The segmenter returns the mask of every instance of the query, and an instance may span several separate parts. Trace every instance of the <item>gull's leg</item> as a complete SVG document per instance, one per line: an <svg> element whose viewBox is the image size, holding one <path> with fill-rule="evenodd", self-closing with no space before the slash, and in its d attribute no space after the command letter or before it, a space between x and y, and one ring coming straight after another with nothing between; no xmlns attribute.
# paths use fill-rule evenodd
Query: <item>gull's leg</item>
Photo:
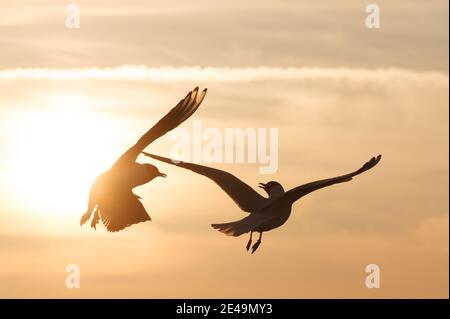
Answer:
<svg viewBox="0 0 450 319"><path fill-rule="evenodd" d="M90 204L88 207L87 211L83 214L80 221L80 225L82 225L89 220L93 212L93 209L96 207L92 207L94 206Z"/></svg>
<svg viewBox="0 0 450 319"><path fill-rule="evenodd" d="M94 215L93 220L92 218L91 227L95 229L96 229L96 224L99 222L100 218L99 213L99 208L100 207L96 206L93 213Z"/></svg>
<svg viewBox="0 0 450 319"><path fill-rule="evenodd" d="M92 193L89 194L88 207L86 211L82 216L80 221L80 225L82 225L89 220L92 214L94 209L96 208L96 204L93 197Z"/></svg>
<svg viewBox="0 0 450 319"><path fill-rule="evenodd" d="M253 234L252 230L250 233L250 237L246 247L247 251L249 250L252 242L252 232Z"/></svg>
<svg viewBox="0 0 450 319"><path fill-rule="evenodd" d="M260 232L260 235L256 243L253 245L252 250L252 254L256 251L261 243L262 236L262 232Z"/></svg>

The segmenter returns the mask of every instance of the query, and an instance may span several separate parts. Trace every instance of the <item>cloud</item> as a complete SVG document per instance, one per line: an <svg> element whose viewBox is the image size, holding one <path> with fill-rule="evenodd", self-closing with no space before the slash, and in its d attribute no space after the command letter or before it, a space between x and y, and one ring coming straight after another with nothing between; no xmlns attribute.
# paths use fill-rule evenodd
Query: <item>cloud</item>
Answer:
<svg viewBox="0 0 450 319"><path fill-rule="evenodd" d="M404 69L394 68L365 69L361 68L330 68L308 67L303 68L295 67L236 67L232 68L226 67L152 67L137 65L123 65L107 68L52 69L48 68L20 68L0 70L0 80L96 80L127 81L168 82L200 81L217 82L243 82L277 80L316 81L321 80L348 81L360 83L370 82L391 84L398 81L424 82L441 86L448 86L449 79L447 74L440 72L428 71L424 72Z"/></svg>

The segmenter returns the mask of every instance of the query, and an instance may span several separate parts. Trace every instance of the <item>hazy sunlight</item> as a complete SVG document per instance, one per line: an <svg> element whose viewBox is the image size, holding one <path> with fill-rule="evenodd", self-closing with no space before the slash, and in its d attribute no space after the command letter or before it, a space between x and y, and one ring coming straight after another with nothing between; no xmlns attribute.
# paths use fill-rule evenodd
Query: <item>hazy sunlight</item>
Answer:
<svg viewBox="0 0 450 319"><path fill-rule="evenodd" d="M101 171L108 168L115 153L112 147L120 134L115 132L111 120L107 117L89 111L90 99L77 95L59 95L48 98L48 111L16 113L10 121L8 129L10 136L14 136L8 148L9 179L15 193L23 203L30 207L34 211L63 214L73 213L80 214L84 208L91 182Z"/></svg>

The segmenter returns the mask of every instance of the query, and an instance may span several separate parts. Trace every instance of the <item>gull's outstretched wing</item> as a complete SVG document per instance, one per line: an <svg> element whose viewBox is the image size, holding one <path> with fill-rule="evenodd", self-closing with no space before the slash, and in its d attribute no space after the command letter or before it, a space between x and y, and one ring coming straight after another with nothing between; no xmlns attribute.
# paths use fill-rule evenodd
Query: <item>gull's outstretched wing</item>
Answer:
<svg viewBox="0 0 450 319"><path fill-rule="evenodd" d="M178 161L147 153L141 152L147 156L169 164L184 168L209 178L222 188L244 212L255 212L267 204L267 200L248 185L233 175L225 171L196 164Z"/></svg>
<svg viewBox="0 0 450 319"><path fill-rule="evenodd" d="M200 93L198 93L198 86L193 91L189 92L185 98L183 99L162 118L146 133L129 149L118 159L114 165L115 166L125 162L134 162L140 153L152 142L178 126L192 115L198 108L206 95L207 89L205 89Z"/></svg>
<svg viewBox="0 0 450 319"><path fill-rule="evenodd" d="M376 156L378 157L373 157L367 162L359 169L351 173L333 178L325 179L305 184L294 188L288 191L281 196L277 199L270 203L269 205L292 204L297 200L302 197L316 190L339 183L350 181L353 177L362 173L374 167L381 159L381 155Z"/></svg>

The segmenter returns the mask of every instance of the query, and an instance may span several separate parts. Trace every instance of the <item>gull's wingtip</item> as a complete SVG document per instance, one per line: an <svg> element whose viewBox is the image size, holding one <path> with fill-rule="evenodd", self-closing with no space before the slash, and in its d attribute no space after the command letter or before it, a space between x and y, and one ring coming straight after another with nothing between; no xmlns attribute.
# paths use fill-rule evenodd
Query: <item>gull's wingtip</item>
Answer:
<svg viewBox="0 0 450 319"><path fill-rule="evenodd" d="M197 86L190 92L198 91L199 90L199 86ZM207 90L207 88L206 88L202 90L202 92L206 92Z"/></svg>
<svg viewBox="0 0 450 319"><path fill-rule="evenodd" d="M373 159L374 162L377 163L381 160L382 156L380 153L379 155L378 155L375 157Z"/></svg>
<svg viewBox="0 0 450 319"><path fill-rule="evenodd" d="M196 99L197 107L201 104L203 100L206 95L207 91L207 88L206 88L204 89L203 89L201 93L197 95Z"/></svg>

